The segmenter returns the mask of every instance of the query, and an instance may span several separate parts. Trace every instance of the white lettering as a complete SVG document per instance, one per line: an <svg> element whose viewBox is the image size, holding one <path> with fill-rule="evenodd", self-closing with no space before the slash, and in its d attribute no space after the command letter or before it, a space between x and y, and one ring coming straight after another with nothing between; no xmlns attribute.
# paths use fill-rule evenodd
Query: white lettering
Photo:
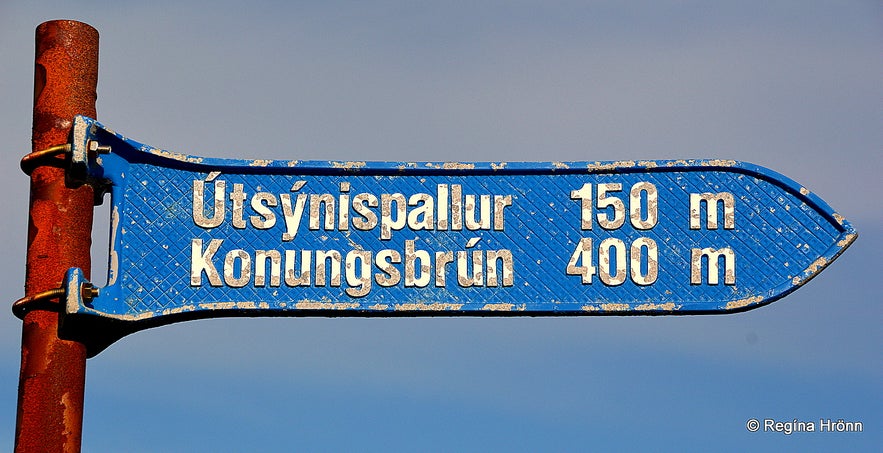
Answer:
<svg viewBox="0 0 883 453"><path fill-rule="evenodd" d="M723 205L724 229L735 229L735 204L733 194L725 191L721 193L691 193L689 198L690 208L690 230L698 230L702 228L701 217L701 205L704 203L706 207L706 229L712 230L717 229L719 224L718 206Z"/></svg>
<svg viewBox="0 0 883 453"><path fill-rule="evenodd" d="M724 260L724 283L727 285L734 285L736 280L735 267L735 254L733 250L729 248L716 249L710 248L693 248L691 251L691 284L696 285L702 284L702 265L703 261L707 261L708 265L708 285L719 285L719 262L721 258Z"/></svg>

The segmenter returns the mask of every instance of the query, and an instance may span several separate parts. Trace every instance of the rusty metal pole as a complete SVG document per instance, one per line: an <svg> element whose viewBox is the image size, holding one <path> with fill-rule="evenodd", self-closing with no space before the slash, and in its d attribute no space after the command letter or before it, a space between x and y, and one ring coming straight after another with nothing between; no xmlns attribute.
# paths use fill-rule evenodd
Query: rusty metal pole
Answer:
<svg viewBox="0 0 883 453"><path fill-rule="evenodd" d="M25 315L22 330L22 354L16 426L15 451L20 452L46 451L59 452L80 452L86 364L86 347L82 343L59 339L58 334L59 313L36 308ZM36 31L35 85L33 115L32 148L34 152L67 143L73 116L80 114L95 117L98 59L98 31L89 25L73 21L51 21L39 25ZM70 187L66 185L63 158L36 167L31 176L30 212L27 251L25 293L30 295L60 287L65 271L71 267L80 267L88 275L91 266L90 253L94 192L90 186Z"/></svg>

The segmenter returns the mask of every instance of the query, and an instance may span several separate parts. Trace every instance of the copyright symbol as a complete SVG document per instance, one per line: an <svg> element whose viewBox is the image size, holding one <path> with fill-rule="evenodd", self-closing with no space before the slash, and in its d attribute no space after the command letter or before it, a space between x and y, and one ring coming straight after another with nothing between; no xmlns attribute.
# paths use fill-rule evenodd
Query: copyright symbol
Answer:
<svg viewBox="0 0 883 453"><path fill-rule="evenodd" d="M756 432L759 430L760 424L758 420L756 419L749 419L746 423L746 427L749 432Z"/></svg>

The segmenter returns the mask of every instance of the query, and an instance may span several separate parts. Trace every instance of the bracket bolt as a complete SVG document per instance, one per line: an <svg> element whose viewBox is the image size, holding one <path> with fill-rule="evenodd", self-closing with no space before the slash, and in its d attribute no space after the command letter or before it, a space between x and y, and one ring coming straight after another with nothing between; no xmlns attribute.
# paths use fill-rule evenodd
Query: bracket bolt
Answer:
<svg viewBox="0 0 883 453"><path fill-rule="evenodd" d="M100 145L97 141L93 140L88 140L88 149L90 152L94 152L98 154L106 154L111 152L111 146L106 146Z"/></svg>
<svg viewBox="0 0 883 453"><path fill-rule="evenodd" d="M85 302L89 302L93 299L98 296L100 292L99 288L95 287L92 283L82 283L81 290L81 296Z"/></svg>

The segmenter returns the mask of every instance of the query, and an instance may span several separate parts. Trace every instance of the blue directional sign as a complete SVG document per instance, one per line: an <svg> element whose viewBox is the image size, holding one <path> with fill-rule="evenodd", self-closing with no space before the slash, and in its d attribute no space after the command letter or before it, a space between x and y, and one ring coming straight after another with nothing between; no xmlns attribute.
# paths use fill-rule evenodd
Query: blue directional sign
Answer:
<svg viewBox="0 0 883 453"><path fill-rule="evenodd" d="M68 296L66 316L72 324L89 318L113 321L130 331L184 319L220 316L306 316L699 314L742 311L770 303L804 284L838 256L857 236L850 224L806 188L768 169L732 160L513 163L404 162L400 163L233 160L202 158L156 149L116 134L90 118L78 117L74 128L72 172L111 192L111 237L108 284L93 298L73 290ZM93 155L98 144L112 148L110 153Z"/></svg>

